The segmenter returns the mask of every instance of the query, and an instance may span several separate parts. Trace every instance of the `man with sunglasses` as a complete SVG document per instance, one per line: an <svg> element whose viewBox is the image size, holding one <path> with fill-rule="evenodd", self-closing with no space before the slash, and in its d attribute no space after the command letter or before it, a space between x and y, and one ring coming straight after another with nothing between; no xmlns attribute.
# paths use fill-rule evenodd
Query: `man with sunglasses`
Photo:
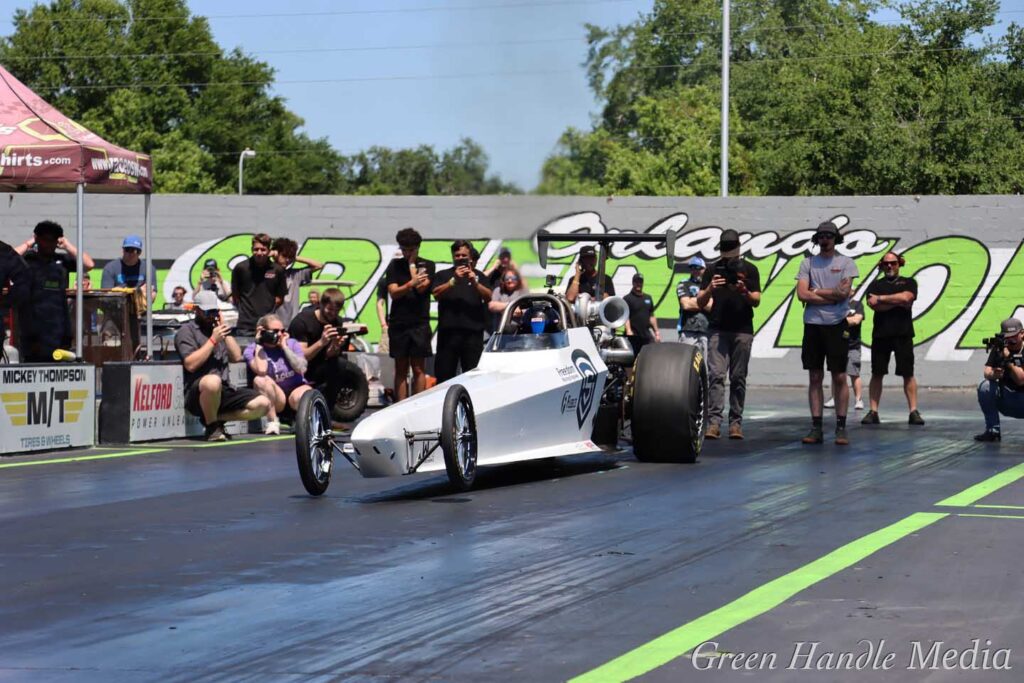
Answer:
<svg viewBox="0 0 1024 683"><path fill-rule="evenodd" d="M853 280L859 274L853 259L836 252L836 245L843 240L838 227L829 220L818 225L811 241L819 247L819 253L808 255L800 265L797 277L797 298L804 303L804 329L801 358L809 377L808 398L812 421L811 431L801 441L805 444L819 444L823 443L824 371L826 360L831 377L836 417L835 445L849 445L846 422L849 399L849 387L847 383L847 369L849 349L849 333L846 320L849 307Z"/></svg>
<svg viewBox="0 0 1024 683"><path fill-rule="evenodd" d="M878 411L881 397L884 377L888 371L890 356L895 356L895 374L903 378L903 385L909 411L908 424L922 427L925 423L917 408L917 384L914 375L914 355L912 306L917 297L918 285L914 279L900 276L899 270L903 263L902 257L892 251L884 255L879 264L881 275L867 289L867 304L874 312L872 343L871 379L869 388L870 408L862 420L863 425L874 425L880 423Z"/></svg>
<svg viewBox="0 0 1024 683"><path fill-rule="evenodd" d="M244 387L236 388L230 383L229 362L239 362L243 360L242 350L220 317L219 298L211 291L200 291L195 298L195 318L181 326L175 336L174 345L182 361L184 369L185 407L188 412L199 417L205 427L207 441L224 441L229 438L224 429L225 421L259 419L268 413L271 406L269 399L258 391Z"/></svg>
<svg viewBox="0 0 1024 683"><path fill-rule="evenodd" d="M130 235L123 239L121 258L109 261L102 270L101 289L125 288L138 289L153 298L156 291L156 281L155 274L147 261L140 259L144 243L138 235Z"/></svg>

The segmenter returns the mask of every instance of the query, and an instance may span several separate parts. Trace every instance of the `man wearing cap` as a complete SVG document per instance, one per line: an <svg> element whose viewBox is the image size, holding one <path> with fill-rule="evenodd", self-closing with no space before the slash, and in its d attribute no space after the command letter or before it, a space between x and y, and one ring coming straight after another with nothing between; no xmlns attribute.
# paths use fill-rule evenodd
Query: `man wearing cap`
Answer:
<svg viewBox="0 0 1024 683"><path fill-rule="evenodd" d="M726 376L729 380L729 439L743 439L742 418L745 402L746 379L753 339L753 308L759 305L761 293L759 272L756 267L740 257L741 244L738 233L730 228L722 231L718 247L721 257L705 269L697 299L698 309L707 310L710 305L708 357L709 381L709 408L706 438L719 439L724 410Z"/></svg>
<svg viewBox="0 0 1024 683"><path fill-rule="evenodd" d="M893 252L887 252L878 263L883 275L871 283L867 291L867 305L875 311L871 346L872 354L871 367L872 371L869 389L870 409L862 420L862 424L871 425L880 423L878 411L883 387L883 380L888 371L890 355L895 357L895 374L903 378L904 391L909 409L908 424L922 427L925 423L918 410L917 403L917 384L914 375L914 355L912 307L917 297L918 286L913 278L902 277L898 274L904 258Z"/></svg>
<svg viewBox="0 0 1024 683"><path fill-rule="evenodd" d="M231 296L231 289L228 283L224 280L218 267L218 263L215 259L209 258L204 262L203 269L200 280L193 293L193 300L200 291L213 291L220 301L228 301Z"/></svg>
<svg viewBox="0 0 1024 683"><path fill-rule="evenodd" d="M679 316L678 329L680 342L693 344L701 347L705 358L707 357L709 320L707 315L713 305L709 302L703 309L698 305L697 301L705 268L705 261L699 256L694 256L686 263L690 276L688 280L680 281L676 289L676 294L679 301Z"/></svg>
<svg viewBox="0 0 1024 683"><path fill-rule="evenodd" d="M220 317L219 300L212 291L200 291L195 298L195 317L180 327L175 336L174 345L182 361L184 369L185 407L188 412L200 418L205 427L207 441L224 441L229 438L224 429L224 422L234 420L254 420L265 416L270 408L270 399L253 389L232 387L229 372L229 362L239 362L243 360L242 350Z"/></svg>
<svg viewBox="0 0 1024 683"><path fill-rule="evenodd" d="M156 282L155 275L147 262L141 259L143 244L142 239L136 235L129 235L122 241L122 258L109 261L103 268L101 282L101 289L125 288L138 289L149 296L151 301L155 296L156 291Z"/></svg>
<svg viewBox="0 0 1024 683"><path fill-rule="evenodd" d="M832 377L834 402L836 417L835 444L849 445L846 427L846 420L849 401L849 388L846 374L849 350L849 335L846 319L849 308L853 281L859 274L853 259L836 252L836 245L843 240L838 228L831 220L819 223L811 242L819 247L819 253L808 255L801 264L797 276L797 298L804 303L804 331L801 356L804 369L809 373L808 399L812 420L811 431L801 440L805 444L819 444L823 442L824 370L826 361Z"/></svg>
<svg viewBox="0 0 1024 683"><path fill-rule="evenodd" d="M985 442L999 442L1001 438L1000 415L1016 418L1024 418L1024 327L1019 319L1009 318L1001 323L1000 335L1004 348L992 347L984 368L984 380L978 385L978 400L986 422L986 427L984 432L975 436L975 440Z"/></svg>
<svg viewBox="0 0 1024 683"><path fill-rule="evenodd" d="M519 268L512 259L511 250L504 246L499 250L498 259L488 270L484 271L487 279L487 285L492 291L499 287L503 279L504 274L509 271L513 271L518 272Z"/></svg>
<svg viewBox="0 0 1024 683"><path fill-rule="evenodd" d="M595 247L586 244L580 251L580 255L575 267L575 273L566 291L566 299L573 304L580 293L585 293L596 299L596 294L598 278L598 273L596 268L597 260L597 255ZM614 288L611 277L605 272L601 289L602 293L600 300L615 295Z"/></svg>
<svg viewBox="0 0 1024 683"><path fill-rule="evenodd" d="M35 225L33 237L15 248L16 252L23 257L31 273L31 287L30 294L19 309L19 350L22 362L53 363L53 350L71 347L72 331L67 293L70 272L77 271L77 249L64 235L63 228L55 222L46 220ZM95 266L92 259L84 250L81 255L83 266L87 271ZM58 253L56 249L62 249L65 253Z"/></svg>
<svg viewBox="0 0 1024 683"><path fill-rule="evenodd" d="M654 341L660 342L661 338L654 312L655 305L651 296L643 291L644 279L642 273L635 273L632 279L632 290L623 297L629 307L629 316L626 322L626 335L633 348L634 354L639 355L641 348L645 345Z"/></svg>

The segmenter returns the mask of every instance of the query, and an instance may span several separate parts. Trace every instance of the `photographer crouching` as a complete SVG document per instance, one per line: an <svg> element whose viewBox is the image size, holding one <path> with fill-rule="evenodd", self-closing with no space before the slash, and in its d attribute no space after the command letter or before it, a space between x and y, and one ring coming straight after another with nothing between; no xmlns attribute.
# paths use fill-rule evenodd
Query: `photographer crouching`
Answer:
<svg viewBox="0 0 1024 683"><path fill-rule="evenodd" d="M1010 318L1001 322L1001 332L996 337L984 340L989 355L984 368L984 379L978 386L978 400L985 419L986 427L984 432L975 436L975 440L983 442L1001 442L1000 414L1015 418L1024 418L1024 352L1024 327L1019 319Z"/></svg>
<svg viewBox="0 0 1024 683"><path fill-rule="evenodd" d="M243 357L241 349L220 317L219 300L212 291L201 291L195 298L195 318L184 324L175 335L174 345L184 365L185 406L188 412L201 418L208 441L224 441L229 438L224 429L224 422L232 420L252 420L265 416L270 408L270 401L256 390L245 388L235 388L230 383L229 362L240 362Z"/></svg>
<svg viewBox="0 0 1024 683"><path fill-rule="evenodd" d="M257 324L255 341L245 349L244 357L254 376L253 387L268 398L271 404L267 414L268 421L264 434L280 435L280 423L277 415L288 407L294 412L302 395L311 389L303 376L308 366L302 348L297 341L289 336L280 317L272 313L261 317Z"/></svg>

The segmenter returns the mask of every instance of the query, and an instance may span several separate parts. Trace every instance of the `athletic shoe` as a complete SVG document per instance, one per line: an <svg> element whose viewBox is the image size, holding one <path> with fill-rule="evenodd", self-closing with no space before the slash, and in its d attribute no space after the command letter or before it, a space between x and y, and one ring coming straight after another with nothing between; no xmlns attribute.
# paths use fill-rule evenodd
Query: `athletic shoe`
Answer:
<svg viewBox="0 0 1024 683"><path fill-rule="evenodd" d="M873 410L869 410L864 416L860 423L863 425L875 425L880 424L879 416L877 412Z"/></svg>
<svg viewBox="0 0 1024 683"><path fill-rule="evenodd" d="M819 444L823 443L823 431L821 427L813 425L810 431L802 440L802 444Z"/></svg>
<svg viewBox="0 0 1024 683"><path fill-rule="evenodd" d="M740 424L731 424L729 430L729 439L741 440L744 438Z"/></svg>
<svg viewBox="0 0 1024 683"><path fill-rule="evenodd" d="M991 430L987 430L984 432L974 436L974 440L981 442L1001 442L1001 434L999 431Z"/></svg>
<svg viewBox="0 0 1024 683"><path fill-rule="evenodd" d="M229 440L224 430L224 424L221 422L215 422L206 426L205 432L206 440L209 442L223 442Z"/></svg>
<svg viewBox="0 0 1024 683"><path fill-rule="evenodd" d="M909 415L908 420L908 424L916 426L921 426L925 425L925 422L918 410L913 410Z"/></svg>
<svg viewBox="0 0 1024 683"><path fill-rule="evenodd" d="M835 397L830 397L824 404L824 408L833 408L835 407L834 398Z"/></svg>
<svg viewBox="0 0 1024 683"><path fill-rule="evenodd" d="M720 438L721 434L719 425L712 424L707 427L705 434L705 439L716 440Z"/></svg>
<svg viewBox="0 0 1024 683"><path fill-rule="evenodd" d="M281 431L281 425L279 421L276 420L272 421L268 421L264 431L264 435L280 435Z"/></svg>
<svg viewBox="0 0 1024 683"><path fill-rule="evenodd" d="M849 441L845 427L837 427L835 431L835 439L834 443L837 445L849 445Z"/></svg>
<svg viewBox="0 0 1024 683"><path fill-rule="evenodd" d="M857 399L855 405L855 410L863 410L864 408L864 404L862 399Z"/></svg>

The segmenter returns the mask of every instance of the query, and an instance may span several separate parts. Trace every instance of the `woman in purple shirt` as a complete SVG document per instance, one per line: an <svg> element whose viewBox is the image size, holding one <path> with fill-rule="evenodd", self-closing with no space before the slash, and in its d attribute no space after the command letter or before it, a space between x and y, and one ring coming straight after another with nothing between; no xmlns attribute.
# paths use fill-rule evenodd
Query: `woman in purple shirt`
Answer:
<svg viewBox="0 0 1024 683"><path fill-rule="evenodd" d="M280 318L269 313L258 320L256 330L256 339L244 350L244 357L255 377L253 383L254 388L271 400L271 408L267 415L268 423L265 430L265 434L280 434L280 424L277 413L284 410L286 405L295 410L302 395L311 388L303 376L307 365L301 346L288 335Z"/></svg>

